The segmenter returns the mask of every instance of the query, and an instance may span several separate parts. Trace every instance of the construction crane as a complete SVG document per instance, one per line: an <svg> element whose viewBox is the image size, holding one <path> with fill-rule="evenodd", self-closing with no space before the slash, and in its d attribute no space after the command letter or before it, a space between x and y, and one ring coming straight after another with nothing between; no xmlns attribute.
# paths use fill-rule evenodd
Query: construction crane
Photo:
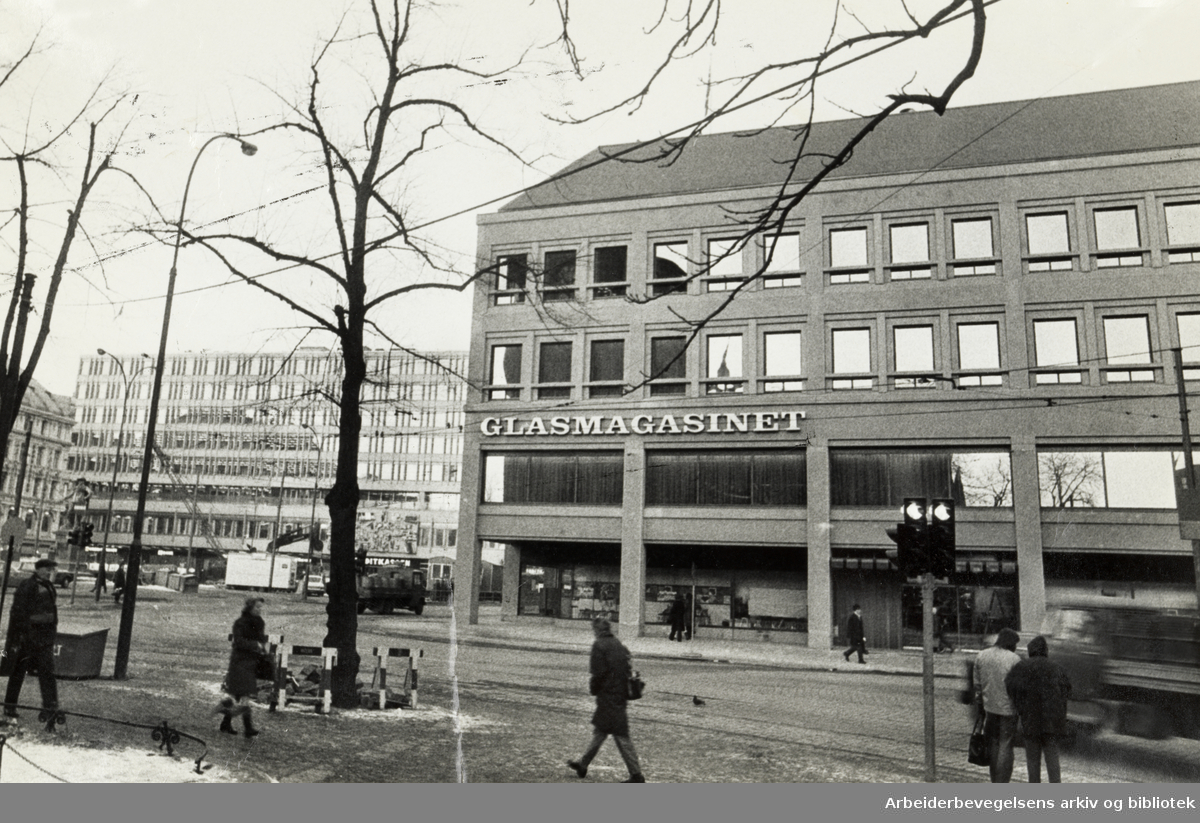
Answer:
<svg viewBox="0 0 1200 823"><path fill-rule="evenodd" d="M185 495L184 502L188 511L193 518L195 524L194 528L202 530L204 536L211 548L223 555L227 552L216 540L209 529L201 527L204 521L193 497ZM158 457L164 470L178 487L184 490L188 484L175 473L171 465L170 458L156 442L153 446L154 451Z"/></svg>

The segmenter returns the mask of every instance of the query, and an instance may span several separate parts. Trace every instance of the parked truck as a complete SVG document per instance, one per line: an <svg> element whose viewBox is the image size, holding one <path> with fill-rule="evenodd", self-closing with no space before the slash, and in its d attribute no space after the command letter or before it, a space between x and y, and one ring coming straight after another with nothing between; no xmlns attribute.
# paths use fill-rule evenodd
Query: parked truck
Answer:
<svg viewBox="0 0 1200 823"><path fill-rule="evenodd" d="M1056 605L1048 609L1041 631L1050 641L1050 658L1064 667L1072 683L1071 718L1084 725L1103 726L1120 733L1152 738L1163 738L1174 735L1200 739L1200 613L1146 608L1114 607L1088 603Z"/></svg>
<svg viewBox="0 0 1200 823"><path fill-rule="evenodd" d="M418 615L423 614L426 598L425 573L418 569L400 565L371 566L357 577L357 610L360 615L368 610L381 614L389 614L398 609L407 609Z"/></svg>
<svg viewBox="0 0 1200 823"><path fill-rule="evenodd" d="M226 589L238 589L260 591L289 591L295 588L296 558L288 555L264 553L232 552L227 556L225 576ZM275 568L272 573L272 562Z"/></svg>

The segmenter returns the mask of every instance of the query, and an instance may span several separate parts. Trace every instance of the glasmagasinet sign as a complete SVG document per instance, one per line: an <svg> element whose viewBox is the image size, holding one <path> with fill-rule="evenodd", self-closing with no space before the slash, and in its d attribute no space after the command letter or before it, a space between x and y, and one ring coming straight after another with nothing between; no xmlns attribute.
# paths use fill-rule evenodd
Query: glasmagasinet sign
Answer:
<svg viewBox="0 0 1200 823"><path fill-rule="evenodd" d="M740 413L725 412L653 415L643 414L629 416L617 415L534 417L526 419L515 417L487 417L480 422L480 431L486 437L507 436L534 437L545 436L610 435L671 435L745 433L794 432L800 431L800 421L806 416L804 411L753 411Z"/></svg>

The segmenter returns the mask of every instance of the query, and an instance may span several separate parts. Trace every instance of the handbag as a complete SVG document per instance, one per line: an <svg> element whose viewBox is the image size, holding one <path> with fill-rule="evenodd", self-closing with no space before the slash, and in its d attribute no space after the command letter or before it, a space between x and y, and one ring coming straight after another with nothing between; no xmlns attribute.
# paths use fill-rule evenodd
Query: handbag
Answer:
<svg viewBox="0 0 1200 823"><path fill-rule="evenodd" d="M275 662L273 657L264 653L259 656L256 661L255 672L256 679L261 680L274 680L275 676Z"/></svg>
<svg viewBox="0 0 1200 823"><path fill-rule="evenodd" d="M644 693L645 683L640 676L640 672L634 671L627 680L627 700L631 701L641 699Z"/></svg>
<svg viewBox="0 0 1200 823"><path fill-rule="evenodd" d="M981 766L989 766L990 762L987 741L983 731L984 723L984 718L982 710L978 715L975 725L970 737L968 751L968 760L970 764Z"/></svg>

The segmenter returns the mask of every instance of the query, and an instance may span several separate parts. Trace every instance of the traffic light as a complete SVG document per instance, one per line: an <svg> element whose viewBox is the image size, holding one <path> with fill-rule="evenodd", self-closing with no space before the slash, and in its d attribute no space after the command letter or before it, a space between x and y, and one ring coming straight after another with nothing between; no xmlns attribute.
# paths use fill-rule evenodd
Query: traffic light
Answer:
<svg viewBox="0 0 1200 823"><path fill-rule="evenodd" d="M81 531L78 527L68 533L68 537L67 544L73 546L80 546L82 537Z"/></svg>
<svg viewBox="0 0 1200 823"><path fill-rule="evenodd" d="M87 522L82 525L81 539L78 545L83 548L93 545L94 524Z"/></svg>
<svg viewBox="0 0 1200 823"><path fill-rule="evenodd" d="M953 499L933 499L930 508L931 523L928 540L930 563L930 570L935 577L946 578L954 574L956 545L955 536L955 504Z"/></svg>
<svg viewBox="0 0 1200 823"><path fill-rule="evenodd" d="M886 530L887 535L896 543L896 548L887 550L886 554L905 576L909 578L918 576L924 573L926 564L924 547L923 532L914 525L907 523L898 523L895 528L890 528Z"/></svg>

